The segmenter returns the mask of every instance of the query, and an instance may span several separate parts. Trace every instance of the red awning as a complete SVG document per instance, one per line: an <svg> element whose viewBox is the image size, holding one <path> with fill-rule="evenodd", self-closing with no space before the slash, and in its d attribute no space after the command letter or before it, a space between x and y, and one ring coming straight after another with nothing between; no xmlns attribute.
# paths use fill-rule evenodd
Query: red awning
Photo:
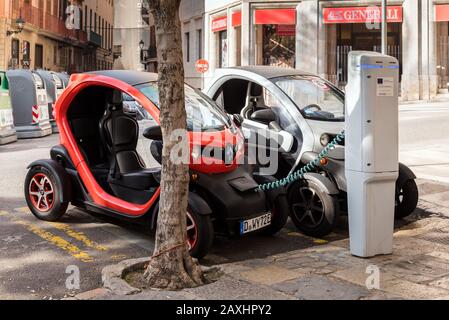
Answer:
<svg viewBox="0 0 449 320"><path fill-rule="evenodd" d="M323 18L325 24L358 23L380 23L382 19L381 7L344 7L340 8L323 8ZM402 6L389 6L388 9L387 18L388 22L402 22L403 18L403 13Z"/></svg>
<svg viewBox="0 0 449 320"><path fill-rule="evenodd" d="M449 4L446 4L442 5L437 5L435 6L436 10L435 15L435 21L438 22L442 22L449 21Z"/></svg>
<svg viewBox="0 0 449 320"><path fill-rule="evenodd" d="M222 16L212 20L212 28L211 26L212 32L216 32L220 31L227 30L227 16Z"/></svg>
<svg viewBox="0 0 449 320"><path fill-rule="evenodd" d="M291 25L296 24L296 9L262 9L260 10L255 10L255 24L280 24Z"/></svg>
<svg viewBox="0 0 449 320"><path fill-rule="evenodd" d="M232 26L234 27L241 26L242 22L242 15L241 11L239 11L232 14Z"/></svg>

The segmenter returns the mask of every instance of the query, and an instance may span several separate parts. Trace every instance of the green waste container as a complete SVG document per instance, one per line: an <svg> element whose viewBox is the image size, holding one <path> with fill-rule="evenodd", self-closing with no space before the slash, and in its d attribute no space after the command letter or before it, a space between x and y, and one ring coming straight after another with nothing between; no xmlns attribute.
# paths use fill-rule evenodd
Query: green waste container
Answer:
<svg viewBox="0 0 449 320"><path fill-rule="evenodd" d="M17 141L17 137L13 122L13 116L8 82L5 71L0 71L0 145L1 145Z"/></svg>

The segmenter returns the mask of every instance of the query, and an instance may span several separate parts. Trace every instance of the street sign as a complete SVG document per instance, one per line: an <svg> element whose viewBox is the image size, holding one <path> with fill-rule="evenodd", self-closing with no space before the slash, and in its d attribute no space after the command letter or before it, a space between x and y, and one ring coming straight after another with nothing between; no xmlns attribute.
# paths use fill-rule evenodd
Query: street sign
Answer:
<svg viewBox="0 0 449 320"><path fill-rule="evenodd" d="M209 62L207 60L203 59L200 59L196 61L195 66L197 72L202 73L206 73L209 69Z"/></svg>

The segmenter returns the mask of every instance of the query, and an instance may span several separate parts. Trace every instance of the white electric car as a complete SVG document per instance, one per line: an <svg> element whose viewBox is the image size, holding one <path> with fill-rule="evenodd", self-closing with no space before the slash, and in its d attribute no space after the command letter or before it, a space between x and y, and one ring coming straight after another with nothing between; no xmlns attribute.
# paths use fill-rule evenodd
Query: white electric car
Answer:
<svg viewBox="0 0 449 320"><path fill-rule="evenodd" d="M276 136L278 145L278 166L276 177L280 179L300 168L305 164L315 159L327 144L344 129L345 122L344 107L345 94L331 83L316 75L293 69L263 66L242 67L219 69L204 91L228 113L243 117L243 130L247 139L249 148L256 139L251 139L252 135L271 137ZM346 181L344 172L344 140L321 161L318 169L306 175L305 179L292 183L288 188L288 195L291 219L299 230L308 235L319 237L326 235L332 231L340 214L347 213L346 196ZM406 165L400 164L399 177L396 183L396 203L395 214L396 218L406 217L414 211L417 205L418 193L415 181L416 177ZM256 143L257 147L261 147L261 143Z"/></svg>

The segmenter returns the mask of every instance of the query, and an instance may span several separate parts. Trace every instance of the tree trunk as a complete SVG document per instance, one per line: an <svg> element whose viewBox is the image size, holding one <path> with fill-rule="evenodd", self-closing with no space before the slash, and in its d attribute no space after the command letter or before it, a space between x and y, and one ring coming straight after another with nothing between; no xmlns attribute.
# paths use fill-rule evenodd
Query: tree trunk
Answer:
<svg viewBox="0 0 449 320"><path fill-rule="evenodd" d="M184 73L182 47L181 28L179 13L180 0L149 0L150 11L153 15L155 22L157 41L158 69L158 80L160 107L160 117L163 140L161 191L156 233L155 250L144 276L151 287L173 290L197 286L203 283L203 278L200 267L190 256L186 238L186 216L188 201L189 170L188 163L180 163L172 161L170 154L175 146L179 147L180 143L184 144L183 150L189 150L188 142L185 138L180 141L171 139L172 131L179 129L186 130L186 118L184 88Z"/></svg>

